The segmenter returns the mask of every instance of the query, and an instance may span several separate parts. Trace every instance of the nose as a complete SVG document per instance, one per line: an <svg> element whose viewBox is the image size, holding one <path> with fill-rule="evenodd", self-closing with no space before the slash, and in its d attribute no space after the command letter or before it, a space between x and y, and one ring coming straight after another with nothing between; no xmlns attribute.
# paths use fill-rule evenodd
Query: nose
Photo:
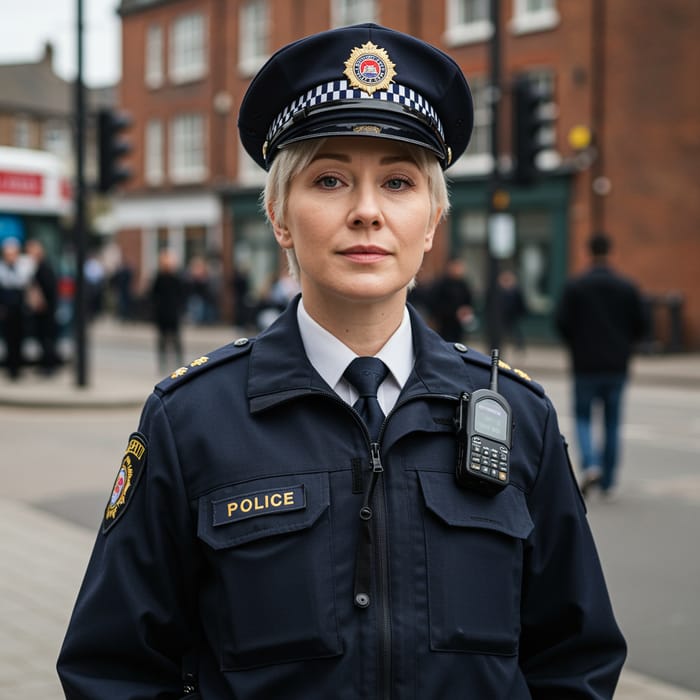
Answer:
<svg viewBox="0 0 700 700"><path fill-rule="evenodd" d="M385 224L379 197L374 185L368 182L361 182L356 185L351 208L348 214L348 223L351 228L358 229L372 228L376 229L380 228Z"/></svg>

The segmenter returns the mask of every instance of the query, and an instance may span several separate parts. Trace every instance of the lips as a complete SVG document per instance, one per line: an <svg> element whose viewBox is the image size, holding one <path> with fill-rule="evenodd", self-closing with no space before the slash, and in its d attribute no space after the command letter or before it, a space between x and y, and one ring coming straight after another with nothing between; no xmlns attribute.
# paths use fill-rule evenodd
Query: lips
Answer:
<svg viewBox="0 0 700 700"><path fill-rule="evenodd" d="M384 259L390 254L384 249L377 246L365 246L357 245L345 249L341 251L341 254L348 259L357 262L366 264L376 262Z"/></svg>

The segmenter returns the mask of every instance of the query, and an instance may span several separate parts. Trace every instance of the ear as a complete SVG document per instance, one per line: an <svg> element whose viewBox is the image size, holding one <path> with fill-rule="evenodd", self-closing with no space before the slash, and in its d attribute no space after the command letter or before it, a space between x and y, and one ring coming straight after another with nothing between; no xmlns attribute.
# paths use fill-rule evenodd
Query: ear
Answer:
<svg viewBox="0 0 700 700"><path fill-rule="evenodd" d="M434 238L438 225L442 217L443 208L439 208L436 212L434 219L428 227L426 231L425 237L424 250L426 253L432 249L433 245Z"/></svg>
<svg viewBox="0 0 700 700"><path fill-rule="evenodd" d="M294 247L293 241L290 233L288 229L277 222L274 209L274 202L269 202L267 211L268 216L273 228L273 232L277 241L281 248L286 249L290 249Z"/></svg>

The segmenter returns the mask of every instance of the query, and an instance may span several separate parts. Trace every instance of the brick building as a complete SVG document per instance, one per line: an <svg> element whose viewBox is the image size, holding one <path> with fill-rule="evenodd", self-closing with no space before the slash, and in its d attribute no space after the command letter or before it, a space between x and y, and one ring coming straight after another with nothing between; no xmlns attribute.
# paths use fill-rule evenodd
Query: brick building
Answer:
<svg viewBox="0 0 700 700"><path fill-rule="evenodd" d="M551 311L566 276L586 265L585 242L592 229L607 229L616 239L615 263L655 300L655 337L662 346L700 347L700 279L695 271L700 257L700 204L695 192L700 160L700 90L691 66L699 63L700 2L689 0L501 0L498 28L501 81L497 94L490 88L492 24L487 0L121 0L123 68L119 104L133 116L131 165L136 175L115 201L119 245L145 282L152 272L159 246L173 246L184 260L205 255L215 269L226 316L230 313L229 282L236 268L248 269L254 290L262 290L278 269L280 257L258 207L263 174L240 148L236 127L237 109L254 71L281 45L307 34L358 21L376 21L423 38L450 53L465 70L476 100L476 129L467 153L449 171L453 208L436 248L426 261L420 278L427 281L440 271L448 255L464 256L477 292L484 292L488 260L487 235L493 165L491 95L499 94L497 144L502 210L515 237L502 263L517 269L531 310L526 331L533 337L552 338ZM543 134L547 147L538 158L542 173L532 185L518 186L510 183L512 87L517 77L525 75L550 91L557 114L552 127ZM682 328L674 327L669 309L682 312ZM590 144L575 141L573 135L592 133ZM683 302L668 305L671 293Z"/></svg>

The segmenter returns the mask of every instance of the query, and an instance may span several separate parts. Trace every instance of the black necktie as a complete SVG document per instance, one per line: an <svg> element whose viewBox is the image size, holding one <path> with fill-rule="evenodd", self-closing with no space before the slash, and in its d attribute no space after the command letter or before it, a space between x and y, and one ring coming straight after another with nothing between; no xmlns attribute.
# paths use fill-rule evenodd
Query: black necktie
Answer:
<svg viewBox="0 0 700 700"><path fill-rule="evenodd" d="M344 373L346 380L352 384L358 392L360 398L355 402L354 407L362 417L366 424L372 441L376 441L385 416L377 399L377 390L388 374L388 368L380 359L373 357L357 357L349 364Z"/></svg>

